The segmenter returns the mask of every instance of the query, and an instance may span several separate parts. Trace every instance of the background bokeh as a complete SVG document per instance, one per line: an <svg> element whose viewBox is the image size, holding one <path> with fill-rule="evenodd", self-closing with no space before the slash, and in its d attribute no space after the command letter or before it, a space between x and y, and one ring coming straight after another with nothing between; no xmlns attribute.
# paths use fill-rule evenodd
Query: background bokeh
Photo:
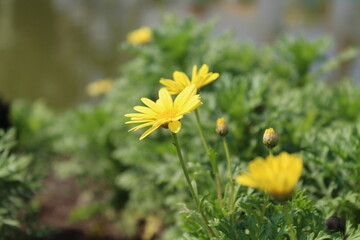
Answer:
<svg viewBox="0 0 360 240"><path fill-rule="evenodd" d="M213 35L231 29L237 38L259 44L271 42L284 33L299 34L311 38L327 35L333 36L336 44L330 55L340 51L350 45L360 47L360 0L293 0L289 1L271 0L183 0L179 1L161 0L40 0L33 1L15 0L0 0L0 96L8 101L20 98L29 100L42 99L51 106L57 109L63 109L88 100L84 89L87 84L99 78L114 78L120 74L120 65L129 59L130 55L119 48L119 44L124 41L128 32L141 26L158 26L164 14L176 14L180 19L191 15L201 21L212 19L217 21ZM358 82L360 78L360 58L344 66L335 74L343 76L350 76Z"/></svg>

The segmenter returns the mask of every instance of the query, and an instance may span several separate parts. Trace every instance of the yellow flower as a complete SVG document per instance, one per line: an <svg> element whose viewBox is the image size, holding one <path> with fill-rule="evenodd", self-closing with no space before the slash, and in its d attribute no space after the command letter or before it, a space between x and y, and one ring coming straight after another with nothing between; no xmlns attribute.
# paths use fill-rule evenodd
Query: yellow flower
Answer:
<svg viewBox="0 0 360 240"><path fill-rule="evenodd" d="M151 28L147 27L143 27L129 33L127 36L127 41L132 44L142 44L150 42L152 39L152 32Z"/></svg>
<svg viewBox="0 0 360 240"><path fill-rule="evenodd" d="M95 81L87 85L87 88L86 88L88 95L93 96L98 96L103 94L109 91L113 85L113 80L109 79L101 79L96 81Z"/></svg>
<svg viewBox="0 0 360 240"><path fill-rule="evenodd" d="M192 84L195 84L196 88L199 89L204 86L214 81L219 77L219 73L215 73L209 72L208 66L204 63L198 72L196 64L193 68L191 82L188 76L184 73L183 72L175 71L173 75L173 80L169 79L164 79L163 77L160 81L161 84L165 85L165 87L170 93L171 94L177 94L181 92L184 88Z"/></svg>
<svg viewBox="0 0 360 240"><path fill-rule="evenodd" d="M217 120L216 129L216 133L223 137L227 135L228 133L228 129L227 124L224 118L218 118Z"/></svg>
<svg viewBox="0 0 360 240"><path fill-rule="evenodd" d="M181 124L179 120L186 114L189 113L197 108L202 105L201 98L197 93L195 85L190 85L183 90L175 99L174 102L169 92L165 89L159 89L159 99L155 102L147 98L141 98L141 101L148 107L140 106L135 106L134 110L140 113L132 113L124 115L131 118L131 120L126 122L126 124L135 123L142 123L128 131L131 131L137 130L144 127L152 126L148 129L141 135L140 140L144 139L148 135L155 130L161 126L168 128L174 133L177 133L181 128Z"/></svg>
<svg viewBox="0 0 360 240"><path fill-rule="evenodd" d="M301 175L303 165L301 157L290 154L284 152L277 156L269 156L265 159L259 157L250 162L248 166L249 172L243 174L235 179L239 183L246 186L258 188L264 190L277 200L287 200L290 196Z"/></svg>

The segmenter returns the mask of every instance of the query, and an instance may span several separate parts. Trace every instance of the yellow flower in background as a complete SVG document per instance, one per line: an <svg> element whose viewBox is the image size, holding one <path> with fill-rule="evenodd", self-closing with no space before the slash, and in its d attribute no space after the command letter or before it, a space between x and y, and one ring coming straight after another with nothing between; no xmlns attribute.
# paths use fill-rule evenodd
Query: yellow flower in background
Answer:
<svg viewBox="0 0 360 240"><path fill-rule="evenodd" d="M163 225L161 218L154 215L149 215L151 216L146 217L145 226L142 234L141 235L141 239L145 240L149 240L154 239L159 232L161 232Z"/></svg>
<svg viewBox="0 0 360 240"><path fill-rule="evenodd" d="M127 41L132 44L142 44L150 42L152 39L152 32L151 28L147 27L143 27L129 33L127 36Z"/></svg>
<svg viewBox="0 0 360 240"><path fill-rule="evenodd" d="M88 84L86 89L89 96L98 96L104 94L110 90L112 88L113 84L114 81L111 79L99 79L101 80L97 80L89 84Z"/></svg>
<svg viewBox="0 0 360 240"><path fill-rule="evenodd" d="M192 84L195 84L196 88L199 89L204 86L216 80L219 76L219 74L210 72L208 66L204 63L198 72L196 64L193 68L191 82L188 76L184 73L183 72L175 71L173 75L173 80L171 79L166 79L164 78L160 79L160 83L164 85L166 89L171 93L169 94L177 94L181 92L184 88Z"/></svg>
<svg viewBox="0 0 360 240"><path fill-rule="evenodd" d="M236 178L237 182L243 185L260 189L265 191L273 197L278 200L287 200L290 196L301 175L303 165L301 157L283 152L279 155L275 156L269 156L265 159L260 157L255 159L249 163L248 168L248 172L241 175Z"/></svg>
<svg viewBox="0 0 360 240"><path fill-rule="evenodd" d="M197 108L202 105L201 98L197 93L195 85L191 85L187 87L173 100L169 92L164 88L159 90L159 99L155 102L147 98L141 98L141 101L148 107L140 106L135 106L134 110L140 113L133 113L125 114L126 117L130 117L132 119L124 124L137 123L141 123L141 124L129 130L130 131L138 130L138 129L150 126L152 126L148 129L141 135L140 140L144 139L148 135L155 130L161 126L168 128L174 133L178 133L181 128L181 124L179 120L186 114L189 113Z"/></svg>

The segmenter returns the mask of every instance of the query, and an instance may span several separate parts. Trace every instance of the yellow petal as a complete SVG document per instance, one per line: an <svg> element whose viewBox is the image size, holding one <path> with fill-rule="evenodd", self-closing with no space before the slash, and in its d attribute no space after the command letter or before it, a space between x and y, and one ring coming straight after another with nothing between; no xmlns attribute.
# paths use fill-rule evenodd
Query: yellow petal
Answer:
<svg viewBox="0 0 360 240"><path fill-rule="evenodd" d="M174 81L178 83L184 88L190 85L191 83L188 77L185 73L177 71L175 71L173 75L174 79Z"/></svg>
<svg viewBox="0 0 360 240"><path fill-rule="evenodd" d="M140 119L147 118L148 115L143 113L128 113L130 114L126 114L123 116L127 117Z"/></svg>
<svg viewBox="0 0 360 240"><path fill-rule="evenodd" d="M159 98L157 102L160 106L163 106L165 110L167 110L173 108L173 102L172 98L170 94L167 90L167 89L162 88L159 92Z"/></svg>
<svg viewBox="0 0 360 240"><path fill-rule="evenodd" d="M141 140L145 138L147 136L152 132L158 128L160 126L152 126L152 127L145 131L141 136L139 140Z"/></svg>
<svg viewBox="0 0 360 240"><path fill-rule="evenodd" d="M250 174L246 173L239 176L236 178L236 182L245 186L253 187L257 187L258 186L256 182L252 179Z"/></svg>
<svg viewBox="0 0 360 240"><path fill-rule="evenodd" d="M180 131L181 127L181 122L179 121L172 121L174 122L170 122L168 125L168 129L169 128L171 132L176 133L178 133Z"/></svg>
<svg viewBox="0 0 360 240"><path fill-rule="evenodd" d="M192 84L184 89L175 99L174 104L174 108L176 109L180 109L190 98L196 94L196 88L194 84Z"/></svg>
<svg viewBox="0 0 360 240"><path fill-rule="evenodd" d="M153 110L158 113L162 111L161 107L156 104L156 103L151 100L147 98L141 98L141 101L147 106Z"/></svg>
<svg viewBox="0 0 360 240"><path fill-rule="evenodd" d="M162 119L158 119L155 123L154 121L154 126L158 126L159 127L167 123L168 121L169 123L168 119L160 118Z"/></svg>
<svg viewBox="0 0 360 240"><path fill-rule="evenodd" d="M201 99L199 95L196 95L192 97L181 107L181 113L184 114L188 113L194 110L200 106L202 105Z"/></svg>
<svg viewBox="0 0 360 240"><path fill-rule="evenodd" d="M176 94L180 93L183 89L183 86L177 82L176 82L172 80L166 79L162 79L161 78L160 83L166 86L165 88L169 91L170 94Z"/></svg>
<svg viewBox="0 0 360 240"><path fill-rule="evenodd" d="M196 81L197 75L197 65L194 65L192 71L192 78L191 82L194 83Z"/></svg>
<svg viewBox="0 0 360 240"><path fill-rule="evenodd" d="M131 131L135 131L141 128L146 127L154 124L152 123L154 122L146 122L148 123L144 123L134 127L129 130L129 133Z"/></svg>
<svg viewBox="0 0 360 240"><path fill-rule="evenodd" d="M200 69L198 75L203 76L207 74L209 69L207 65L205 64L203 64Z"/></svg>
<svg viewBox="0 0 360 240"><path fill-rule="evenodd" d="M126 124L139 123L150 122L148 121L152 121L154 120L144 119L141 119L137 120L131 120L124 123Z"/></svg>
<svg viewBox="0 0 360 240"><path fill-rule="evenodd" d="M150 108L141 106L136 106L135 105L134 110L139 112L142 113L152 115L156 115L156 112Z"/></svg>
<svg viewBox="0 0 360 240"><path fill-rule="evenodd" d="M210 75L206 77L205 80L204 85L206 85L216 80L219 76L219 74L217 73L211 73L213 74L208 74Z"/></svg>

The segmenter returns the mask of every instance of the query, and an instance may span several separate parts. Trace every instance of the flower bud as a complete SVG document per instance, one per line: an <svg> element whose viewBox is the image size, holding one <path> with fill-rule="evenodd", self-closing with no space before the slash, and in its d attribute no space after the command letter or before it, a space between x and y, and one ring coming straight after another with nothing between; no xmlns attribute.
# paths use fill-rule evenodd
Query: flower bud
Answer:
<svg viewBox="0 0 360 240"><path fill-rule="evenodd" d="M275 147L278 143L278 137L273 128L268 128L270 129L266 129L263 136L263 144L267 147L271 149Z"/></svg>
<svg viewBox="0 0 360 240"><path fill-rule="evenodd" d="M345 234L346 228L346 220L344 219L333 216L329 218L325 221L325 226L331 231L336 232L340 232L344 234Z"/></svg>
<svg viewBox="0 0 360 240"><path fill-rule="evenodd" d="M221 136L224 137L228 134L228 128L226 122L224 118L218 118L217 120L216 129L216 133Z"/></svg>

